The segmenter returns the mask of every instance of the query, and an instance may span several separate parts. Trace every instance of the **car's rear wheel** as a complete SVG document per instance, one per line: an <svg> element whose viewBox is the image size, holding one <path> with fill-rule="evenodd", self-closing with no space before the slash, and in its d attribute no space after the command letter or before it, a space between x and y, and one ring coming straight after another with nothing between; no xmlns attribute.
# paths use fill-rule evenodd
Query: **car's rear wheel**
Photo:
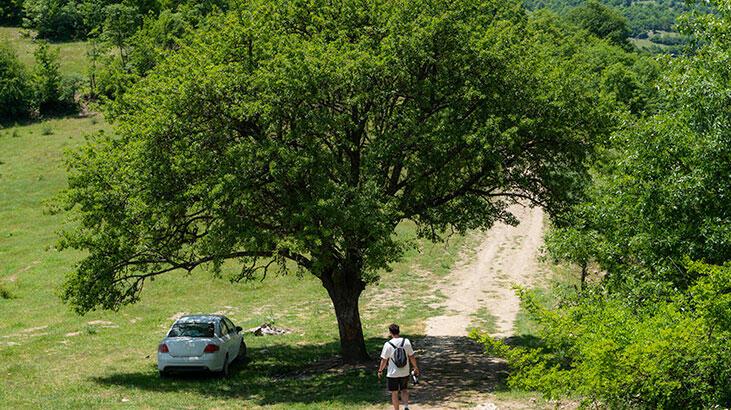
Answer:
<svg viewBox="0 0 731 410"><path fill-rule="evenodd" d="M242 339L237 357L237 361L241 362L245 361L246 356L247 352L247 347L244 341Z"/></svg>
<svg viewBox="0 0 731 410"><path fill-rule="evenodd" d="M229 364L229 360L228 353L225 357L224 362L224 364L220 374L221 374L222 377L227 378L230 374Z"/></svg>

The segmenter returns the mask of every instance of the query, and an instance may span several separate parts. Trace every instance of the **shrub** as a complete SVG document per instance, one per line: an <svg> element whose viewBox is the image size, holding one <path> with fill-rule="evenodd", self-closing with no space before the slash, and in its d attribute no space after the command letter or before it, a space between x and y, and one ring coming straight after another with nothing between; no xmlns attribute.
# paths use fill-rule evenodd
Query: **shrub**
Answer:
<svg viewBox="0 0 731 410"><path fill-rule="evenodd" d="M1 284L0 285L0 299L13 299L14 297L14 295Z"/></svg>
<svg viewBox="0 0 731 410"><path fill-rule="evenodd" d="M539 334L542 344L536 348L511 347L475 331L472 336L484 344L489 353L507 358L512 369L509 384L514 387L537 390L552 399L579 395L585 404L602 404L614 408L707 408L731 405L731 368L726 364L731 363L731 264L722 267L690 262L687 267L702 278L685 293L679 294L674 299L640 308L628 304L622 296L604 294L599 287L572 300L564 300L560 308L550 309L541 306L532 292L522 290L521 299L539 325Z"/></svg>
<svg viewBox="0 0 731 410"><path fill-rule="evenodd" d="M59 114L71 112L76 109L75 95L79 82L78 78L63 78L60 73L58 58L58 51L52 51L47 42L40 42L35 52L36 63L34 76L35 96L35 100L38 108L41 114Z"/></svg>
<svg viewBox="0 0 731 410"><path fill-rule="evenodd" d="M19 61L15 53L9 45L0 43L0 121L9 121L27 117L30 113L32 98L33 94L28 75L24 67Z"/></svg>

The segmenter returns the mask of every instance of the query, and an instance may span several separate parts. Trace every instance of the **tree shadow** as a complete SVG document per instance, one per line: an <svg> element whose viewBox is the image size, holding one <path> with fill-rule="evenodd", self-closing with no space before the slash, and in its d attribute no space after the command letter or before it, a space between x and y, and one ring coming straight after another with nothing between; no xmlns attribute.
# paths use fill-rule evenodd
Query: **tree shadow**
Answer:
<svg viewBox="0 0 731 410"><path fill-rule="evenodd" d="M47 121L56 120L76 119L87 118L97 115L96 113L89 113L84 111L80 105L78 108L69 110L64 110L57 112L53 112L47 113L41 116L36 116L16 118L0 118L0 131L12 128L28 126L42 123Z"/></svg>
<svg viewBox="0 0 731 410"><path fill-rule="evenodd" d="M233 366L229 378L223 378L200 373L174 375L164 379L159 379L155 366L146 371L116 373L92 379L98 384L157 392L185 392L210 397L252 401L258 405L296 403L300 404L329 403L337 402L352 405L364 405L388 402L385 380L379 383L376 374L381 346L386 341L380 337L366 340L373 362L361 365L343 365L337 357L338 343L299 345L280 344L263 348L249 347L249 362ZM422 373L419 384L411 387L413 402L425 404L438 404L454 398L488 393L505 389L506 367L502 361L485 356L481 346L466 337L430 337L418 336L412 338Z"/></svg>
<svg viewBox="0 0 731 410"><path fill-rule="evenodd" d="M484 347L467 337L439 337L427 336L414 340L423 375L418 386L414 390L413 396L416 402L427 404L437 404L449 401L453 405L459 405L459 400L466 400L490 393L507 390L507 365L504 360L487 356L484 351ZM460 404L470 404L466 402Z"/></svg>

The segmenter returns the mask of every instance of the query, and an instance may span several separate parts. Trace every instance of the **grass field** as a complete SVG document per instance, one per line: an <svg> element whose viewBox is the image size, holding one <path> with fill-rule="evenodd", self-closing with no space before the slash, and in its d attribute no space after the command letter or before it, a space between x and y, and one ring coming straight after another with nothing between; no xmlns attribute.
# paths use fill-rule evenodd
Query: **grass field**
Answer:
<svg viewBox="0 0 731 410"><path fill-rule="evenodd" d="M323 288L313 277L277 276L258 282L234 284L203 271L170 274L149 284L140 303L114 312L93 312L80 318L58 299L58 288L81 255L73 251L58 252L55 248L56 234L64 217L45 213L46 201L65 185L63 151L81 145L87 133L110 129L100 117L58 119L0 130L0 289L0 356L0 407L13 408L223 408L227 407L250 408L269 404L277 408L366 408L384 402L383 387L376 382L373 369L355 368L309 374L307 370L320 367L337 354L337 328L332 308ZM295 331L287 336L246 337L251 359L248 365L238 368L229 380L205 377L158 379L155 364L156 346L175 315L183 312L224 312L246 329L268 321ZM389 273L384 273L379 284L370 287L360 301L369 350L376 353L383 341L385 325L393 321L401 323L407 335L423 333L423 320L432 313L427 305L439 297L428 292L434 279L446 274L464 240L455 237L446 245L421 244L421 252L414 250ZM399 229L403 236L413 235L413 230L406 224ZM398 298L405 303L398 308Z"/></svg>
<svg viewBox="0 0 731 410"><path fill-rule="evenodd" d="M86 54L88 45L84 42L64 42L62 43L52 43L51 48L59 51L60 72L65 75L86 75L87 59ZM8 42L16 52L21 62L32 68L34 62L34 51L36 47L32 40L28 35L24 35L28 30L12 27L0 27L0 42Z"/></svg>

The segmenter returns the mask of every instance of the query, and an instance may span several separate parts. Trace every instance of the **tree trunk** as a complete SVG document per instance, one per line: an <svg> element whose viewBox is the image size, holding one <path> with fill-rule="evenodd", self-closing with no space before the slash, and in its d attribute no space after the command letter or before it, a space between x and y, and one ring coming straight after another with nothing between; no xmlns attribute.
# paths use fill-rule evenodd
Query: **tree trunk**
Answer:
<svg viewBox="0 0 731 410"><path fill-rule="evenodd" d="M358 297L351 298L345 298L337 300L333 299L338 324L342 358L345 363L357 363L369 361L369 357L366 349L363 331L359 312Z"/></svg>
<svg viewBox="0 0 731 410"><path fill-rule="evenodd" d="M326 275L321 279L333 303L338 324L342 359L346 363L352 364L365 362L370 360L366 348L359 311L359 298L366 285L356 276L345 274Z"/></svg>
<svg viewBox="0 0 731 410"><path fill-rule="evenodd" d="M581 290L583 291L585 287L586 278L588 273L588 265L586 262L582 262L581 267Z"/></svg>

